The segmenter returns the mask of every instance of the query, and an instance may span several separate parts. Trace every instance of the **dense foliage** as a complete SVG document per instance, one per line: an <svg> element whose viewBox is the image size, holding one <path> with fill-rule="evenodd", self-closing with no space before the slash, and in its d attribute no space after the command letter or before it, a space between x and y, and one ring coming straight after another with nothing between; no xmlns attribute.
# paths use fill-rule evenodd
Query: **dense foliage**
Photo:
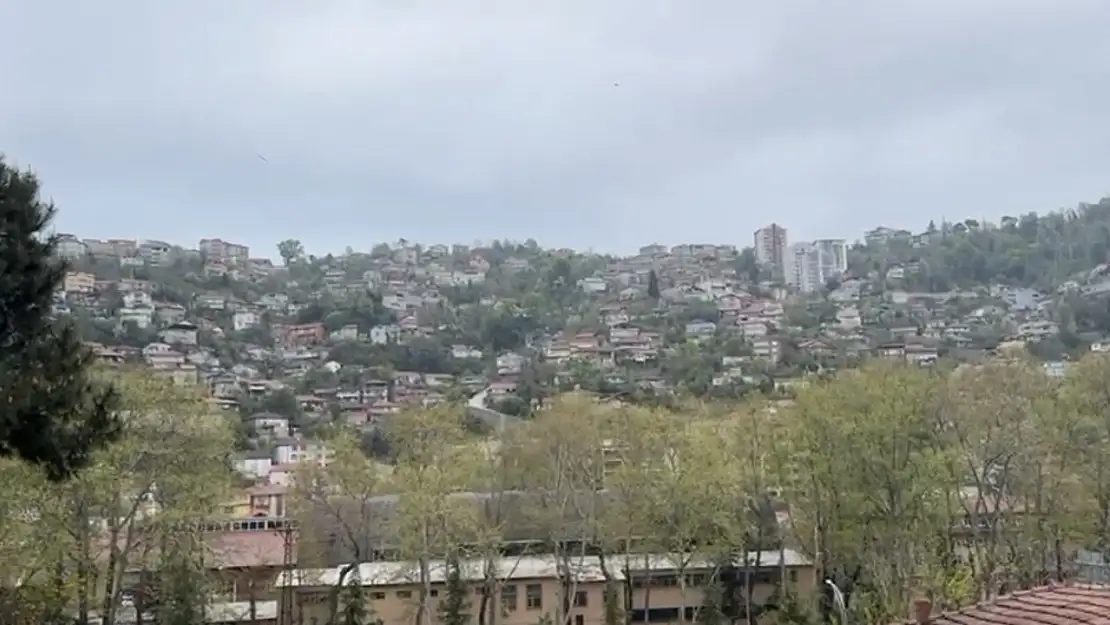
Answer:
<svg viewBox="0 0 1110 625"><path fill-rule="evenodd" d="M680 414L600 402L584 396L562 396L504 435L492 457L486 443L468 438L448 411L409 413L396 422L395 447L405 448L387 471L357 453L357 440L344 434L335 440L336 462L324 469L307 467L308 474L334 485L333 495L364 502L384 493L398 494L398 517L342 517L349 530L368 523L403 547L401 556L417 561L465 550L469 558L482 557L490 541L521 528L501 525L453 499L452 493L472 488L497 494L511 492L533 522L580 528L595 551L619 563L633 556L627 538L635 535L639 548L676 554L675 567L762 547L790 546L814 559L819 580L828 575L843 590L849 611L861 622L891 622L901 617L913 596L929 595L944 609L1069 576L1076 549L1110 550L1110 484L1105 476L1110 439L1104 415L1109 408L1104 380L1110 376L1110 358L1095 354L1080 361L1065 379L1048 377L1036 363L1011 358L953 370L877 362L801 387L794 402L752 400L690 405ZM706 622L734 620L745 591L722 573L729 567L721 563L722 576L688 592ZM749 604L751 611L775 612L780 622L807 622L810 608L829 609L822 596L792 596L786 586L773 602ZM561 541L573 539L563 532L544 535L545 547L566 558L577 557ZM607 502L599 507L591 494L599 483L606 484Z"/></svg>
<svg viewBox="0 0 1110 625"><path fill-rule="evenodd" d="M1019 217L1005 216L996 224L973 219L937 226L931 222L925 232L917 236L895 236L882 243L856 246L851 255L851 267L863 276L872 271L881 272L896 266L909 266L908 274L903 280L907 289L935 292L993 284L1004 284L1051 289L1110 260L1110 197L1095 204L1082 204L1078 208L1045 214L1029 213Z"/></svg>
<svg viewBox="0 0 1110 625"><path fill-rule="evenodd" d="M44 467L51 479L62 480L87 464L92 452L115 437L118 425L112 417L113 391L92 385L88 375L91 357L71 324L57 321L51 315L55 295L64 280L66 265L55 256L56 239L46 231L56 210L39 198L39 182L32 173L19 171L0 159L0 396L5 397L0 410L0 456L16 456Z"/></svg>
<svg viewBox="0 0 1110 625"><path fill-rule="evenodd" d="M225 417L211 413L203 396L195 389L182 388L142 371L97 370L93 376L112 380L119 392L118 409L124 415L117 440L91 453L88 465L63 484L49 481L47 472L16 458L0 459L0 599L10 601L12 611L26 615L25 623L119 623L125 611L132 608L151 614L162 623L198 623L214 585L203 563L212 561L212 552L200 524L213 519L228 501L233 476L227 461L233 435ZM145 570L138 582L123 586L124 573Z"/></svg>

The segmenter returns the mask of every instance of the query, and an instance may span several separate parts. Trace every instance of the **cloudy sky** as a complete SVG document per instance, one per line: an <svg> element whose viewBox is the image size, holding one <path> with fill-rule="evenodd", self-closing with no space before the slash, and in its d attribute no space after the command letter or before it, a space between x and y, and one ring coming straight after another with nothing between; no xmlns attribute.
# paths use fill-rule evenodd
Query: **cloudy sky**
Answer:
<svg viewBox="0 0 1110 625"><path fill-rule="evenodd" d="M1110 193L1110 37L1110 3L1105 0L767 0L428 0L420 2L361 0L7 1L1 3L0 152L37 170L61 211L58 228L85 236L160 238L187 245L206 235L244 242L271 256L277 240L296 236L317 254L401 237L426 242L464 242L495 237L620 252L648 243L708 242L750 244L753 229L774 220L788 227L792 239L854 237L875 224L920 228L931 218L985 217L1071 205Z"/></svg>

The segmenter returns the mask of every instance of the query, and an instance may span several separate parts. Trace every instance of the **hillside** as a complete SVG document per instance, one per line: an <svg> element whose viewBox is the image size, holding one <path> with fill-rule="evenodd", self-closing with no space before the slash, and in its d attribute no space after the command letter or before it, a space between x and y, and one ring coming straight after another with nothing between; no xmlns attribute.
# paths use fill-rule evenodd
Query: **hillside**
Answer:
<svg viewBox="0 0 1110 625"><path fill-rule="evenodd" d="M1110 198L1104 198L1095 204L1082 204L1077 208L1043 214L1029 213L1019 217L1005 216L996 224L973 219L937 225L933 222L920 234L896 231L856 246L851 253L850 266L859 276L895 270L905 289L911 291L941 292L996 284L1043 289L1053 289L1105 263L1110 252Z"/></svg>

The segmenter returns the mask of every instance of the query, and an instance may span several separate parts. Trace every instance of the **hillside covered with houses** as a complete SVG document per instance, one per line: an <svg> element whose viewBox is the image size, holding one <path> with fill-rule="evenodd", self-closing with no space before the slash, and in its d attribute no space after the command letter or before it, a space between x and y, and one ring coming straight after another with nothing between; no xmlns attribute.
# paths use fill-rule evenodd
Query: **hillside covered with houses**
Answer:
<svg viewBox="0 0 1110 625"><path fill-rule="evenodd" d="M556 392L580 388L639 402L669 404L677 394L732 398L756 390L783 395L815 376L877 356L921 363L981 361L1005 346L1026 346L1050 371L1061 372L1074 355L1107 347L1106 264L1068 261L1073 272L1048 285L1005 268L982 284L943 275L947 254L990 253L992 236L1012 243L1032 227L1027 219L996 225L941 224L919 234L879 227L848 248L843 269L824 272L819 289L805 291L755 252L730 245L647 245L628 258L540 248L534 241L473 246L422 245L403 240L341 255L311 256L294 239L278 244L282 264L252 255L246 246L209 238L190 249L159 241L93 240L63 235L59 249L72 263L55 310L72 315L103 361L142 363L164 376L209 387L213 404L241 415L244 440L265 430L280 437L337 421L368 428L405 406L465 401L487 425L491 414L525 416ZM1094 208L1061 220L1054 214L1034 222L1049 233L1078 219L1102 219Z"/></svg>
<svg viewBox="0 0 1110 625"><path fill-rule="evenodd" d="M342 621L365 625L370 610L391 624L455 601L454 614L469 614L464 597L481 596L480 615L502 611L511 625L552 609L561 623L700 622L702 611L748 622L828 622L819 581L828 572L852 594L851 610L896 616L925 570L974 581L979 591L938 585L940 606L963 606L972 595L1103 571L1095 528L1063 539L1077 509L1093 528L1105 526L1105 509L1085 504L1105 495L1105 400L1095 393L1110 361L1084 353L1110 351L1110 279L1096 236L1101 208L1068 216L930 226L920 233L878 227L853 246L836 238L788 244L786 228L773 223L754 232L753 245L648 245L625 257L540 248L535 242L424 246L403 240L341 255L310 256L295 239L278 243L279 264L222 239L202 239L195 248L154 241L22 237L24 249L63 256L36 305L47 337L68 337L82 367L91 347L90 376L122 402L120 427L72 483L54 483L18 459L2 458L16 515L1 547L12 554L10 601L35 622L72 608L81 622L130 623L172 610L227 622L338 622L339 607L366 609ZM902 558L866 535L903 536L923 555L942 541L952 549L905 572L872 563ZM1020 474L1001 472L978 448L980 439L1013 454ZM1027 241L1026 263L1055 266L1055 279L1018 269L1017 241ZM914 503L910 512L858 493L889 492ZM995 554L984 563L962 561L962 543ZM643 552L632 532L647 532L667 553ZM1049 559L1014 557L1018 544L1035 544ZM60 572L24 586L17 569ZM859 579L864 569L893 580L880 586ZM1039 506L1034 528L1024 522L1024 505ZM891 435L911 452L886 455ZM604 572L609 557L623 559L614 577ZM1025 475L1051 475L1047 489ZM644 580L662 580L649 599ZM809 552L813 535L825 545Z"/></svg>

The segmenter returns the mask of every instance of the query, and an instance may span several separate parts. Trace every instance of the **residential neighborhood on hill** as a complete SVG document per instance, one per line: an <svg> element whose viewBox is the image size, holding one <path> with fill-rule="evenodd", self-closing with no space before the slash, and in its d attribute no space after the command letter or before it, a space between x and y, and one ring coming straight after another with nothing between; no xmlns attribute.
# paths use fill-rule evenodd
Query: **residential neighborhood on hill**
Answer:
<svg viewBox="0 0 1110 625"><path fill-rule="evenodd" d="M1098 221L1105 230L1110 205L1100 204L1079 215L1003 219L1001 226L970 220L918 233L880 227L866 233L862 244L830 239L791 244L786 227L774 223L755 231L751 248L712 244L647 245L631 257L613 257L499 241L483 247L418 244L403 240L337 256L311 257L294 239L279 244L280 264L250 253L246 246L205 238L193 250L159 241L95 240L62 234L57 248L72 264L56 300L56 311L71 314L104 361L143 363L160 374L207 386L220 408L240 411L249 424L252 412L268 407L300 426L337 419L364 427L404 406L470 399L476 415L525 416L556 392L582 388L637 401L666 403L677 394L735 398L757 388L786 394L813 376L854 365L872 356L929 364L941 360L977 363L1003 348L1023 345L1055 375L1084 351L1107 349L1110 325L1103 301L1110 282L1104 242L1068 246L1069 258L1013 260L1014 252L994 247L1069 235L1062 228L1084 231L1076 220ZM976 252L984 263L1053 263L1058 280L1008 267L989 267L978 276L960 274L964 266L977 266Z"/></svg>
<svg viewBox="0 0 1110 625"><path fill-rule="evenodd" d="M25 236L22 250L47 250L65 263L41 308L52 326L76 330L92 357L90 379L118 391L119 430L66 480L44 476L10 452L0 457L10 511L0 534L0 612L19 622L142 623L393 624L615 625L637 623L830 624L839 612L877 615L882 625L910 615L914 623L990 622L1023 609L1011 591L1027 588L1033 611L1063 617L1109 609L1105 588L1073 584L1107 582L1105 448L1110 448L1103 381L1110 371L1110 200L1066 213L929 225L919 233L878 226L857 242L834 239L794 242L780 223L756 229L749 244L649 244L624 257L502 241L473 246L396 242L315 257L293 238L276 244L280 263L242 244L207 237L192 247L164 241L86 238L60 233L42 247ZM950 612L978 598L987 601L961 621Z"/></svg>

